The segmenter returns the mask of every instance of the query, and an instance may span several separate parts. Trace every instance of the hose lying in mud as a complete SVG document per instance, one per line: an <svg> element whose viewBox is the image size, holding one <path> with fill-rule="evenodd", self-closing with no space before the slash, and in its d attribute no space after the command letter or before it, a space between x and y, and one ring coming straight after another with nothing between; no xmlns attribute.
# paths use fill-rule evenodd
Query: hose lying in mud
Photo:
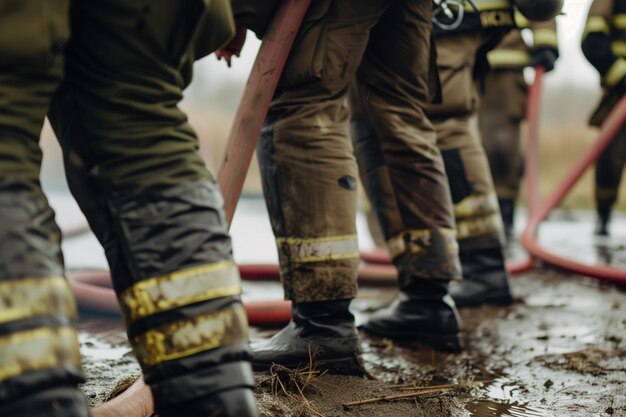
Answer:
<svg viewBox="0 0 626 417"><path fill-rule="evenodd" d="M117 298L111 286L111 277L109 271L81 271L77 272L69 272L68 279L79 306L86 309L103 313L114 314L120 314L120 310ZM261 326L288 322L291 318L291 302L283 300L273 300L271 301L252 301L244 302L250 324Z"/></svg>
<svg viewBox="0 0 626 417"><path fill-rule="evenodd" d="M148 386L144 383L143 378L139 378L131 386L118 396L97 407L91 409L91 417L151 417L154 411L152 395Z"/></svg>
<svg viewBox="0 0 626 417"><path fill-rule="evenodd" d="M584 264L553 253L543 248L536 239L537 231L541 223L548 215L566 196L582 176L587 168L595 162L612 141L626 120L626 96L624 96L603 124L600 130L598 139L596 141L549 197L543 201L530 217L521 241L525 248L536 258L546 263L574 273L617 283L626 284L626 270L597 265Z"/></svg>

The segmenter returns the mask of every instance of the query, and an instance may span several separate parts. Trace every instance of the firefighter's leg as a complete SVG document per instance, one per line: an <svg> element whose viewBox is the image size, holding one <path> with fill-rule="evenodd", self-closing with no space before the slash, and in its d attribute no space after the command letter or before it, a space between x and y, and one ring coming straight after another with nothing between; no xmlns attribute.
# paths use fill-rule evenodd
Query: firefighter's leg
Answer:
<svg viewBox="0 0 626 417"><path fill-rule="evenodd" d="M609 226L612 208L618 197L618 192L626 160L626 129L621 129L618 134L609 146L601 155L596 164L595 173L595 196L597 215L596 234L605 236L609 234Z"/></svg>
<svg viewBox="0 0 626 417"><path fill-rule="evenodd" d="M356 373L361 371L357 362L358 340L353 317L348 309L350 301L356 294L356 277L359 258L355 225L357 170L348 132L348 111L344 102L347 88L361 60L370 29L389 5L381 0L367 2L351 1L314 1L292 49L264 128L258 150L265 194L279 253L282 280L286 298L293 300L293 320L288 326L268 341L253 344L254 356L253 365L259 369L268 368L274 362L293 367L309 364L311 352L318 354L321 362L332 372Z"/></svg>
<svg viewBox="0 0 626 417"><path fill-rule="evenodd" d="M499 202L507 240L513 237L515 206L519 191L521 178L523 171L523 159L520 146L520 123L524 117L527 98L527 87L521 70L495 70L486 75L484 82L485 89L481 99L479 114L479 124L483 145L486 151Z"/></svg>
<svg viewBox="0 0 626 417"><path fill-rule="evenodd" d="M504 237L502 221L487 158L477 131L470 126L470 118L476 114L479 100L477 88L473 80L473 69L476 56L482 41L482 36L478 33L442 37L437 39L438 55L438 67L442 78L443 104L429 108L437 133L438 145L442 152L450 187L456 220L457 236L464 279L450 290L458 306L477 305L485 302L506 303L511 301L507 272L505 268L503 249Z"/></svg>
<svg viewBox="0 0 626 417"><path fill-rule="evenodd" d="M351 96L353 138L362 178L369 198L384 232L389 253L399 271L400 295L390 307L375 314L363 327L368 332L386 337L424 342L439 348L456 350L460 348L458 315L448 292L448 282L460 275L457 243L455 239L453 211L443 161L437 146L435 132L424 113L424 107L433 94L434 73L431 60L431 11L429 2L396 2L372 31L371 38Z"/></svg>
<svg viewBox="0 0 626 417"><path fill-rule="evenodd" d="M17 0L3 2L0 6L0 122L0 415L16 417L88 417L87 402L76 386L83 381L75 324L76 310L74 301L64 276L64 268L60 245L61 233L54 220L54 214L42 192L39 181L41 154L38 144L40 132L51 97L63 74L62 48L68 34L68 1Z"/></svg>
<svg viewBox="0 0 626 417"><path fill-rule="evenodd" d="M232 22L228 18L228 3L215 1L208 11L204 2L128 2L124 0L99 2L74 2L72 25L74 36L67 49L67 76L53 103L51 120L63 146L71 189L105 250L111 269L115 288L126 320L128 337L154 397L155 408L160 416L257 416L251 388L254 384L249 359L247 319L239 295L241 290L238 272L232 260L231 247L218 188L199 155L197 136L178 107L183 91L190 81L193 57L220 42L216 33L231 34Z"/></svg>

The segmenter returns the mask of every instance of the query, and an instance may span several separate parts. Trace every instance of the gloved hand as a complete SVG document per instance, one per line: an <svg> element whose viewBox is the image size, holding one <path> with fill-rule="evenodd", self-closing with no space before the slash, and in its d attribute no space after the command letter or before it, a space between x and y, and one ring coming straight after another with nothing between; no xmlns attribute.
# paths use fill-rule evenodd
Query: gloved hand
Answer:
<svg viewBox="0 0 626 417"><path fill-rule="evenodd" d="M539 48L533 51L530 66L535 67L541 66L548 72L554 70L555 62L558 58L558 54L555 49L547 47L542 47L544 48Z"/></svg>

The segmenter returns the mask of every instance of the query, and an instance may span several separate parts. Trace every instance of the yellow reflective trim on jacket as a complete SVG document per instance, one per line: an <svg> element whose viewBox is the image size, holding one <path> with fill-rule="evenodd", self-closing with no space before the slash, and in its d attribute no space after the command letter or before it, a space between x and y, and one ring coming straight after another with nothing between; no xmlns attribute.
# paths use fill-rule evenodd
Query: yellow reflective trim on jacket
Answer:
<svg viewBox="0 0 626 417"><path fill-rule="evenodd" d="M602 84L606 86L612 87L618 84L626 75L626 59L620 58L613 63L607 72L602 79Z"/></svg>
<svg viewBox="0 0 626 417"><path fill-rule="evenodd" d="M612 21L613 27L616 29L625 30L626 28L626 14L618 14L614 16L613 15Z"/></svg>
<svg viewBox="0 0 626 417"><path fill-rule="evenodd" d="M276 238L279 255L283 258L293 262L301 262L303 263L358 258L359 256L357 235L342 235L317 238Z"/></svg>
<svg viewBox="0 0 626 417"><path fill-rule="evenodd" d="M454 211L457 218L477 216L486 213L499 212L499 205L496 193L489 193L487 194L474 194L465 198L458 203L454 205Z"/></svg>
<svg viewBox="0 0 626 417"><path fill-rule="evenodd" d="M610 34L610 27L608 22L603 17L597 16L590 16L587 21L584 31L583 35L583 39L590 33L595 33L599 32L608 35Z"/></svg>
<svg viewBox="0 0 626 417"><path fill-rule="evenodd" d="M516 25L519 29L526 29L530 27L530 22L520 11L516 9L515 11L514 18Z"/></svg>
<svg viewBox="0 0 626 417"><path fill-rule="evenodd" d="M238 303L221 310L206 314L190 319L181 320L177 322L152 329L132 339L132 344L137 358L142 367L154 366L164 362L190 356L197 353L236 343L244 343L248 341L248 328L246 312L242 305Z"/></svg>
<svg viewBox="0 0 626 417"><path fill-rule="evenodd" d="M477 237L489 234L498 234L502 233L503 227L502 220L499 211L486 216L482 216L460 221L457 222L457 238L459 240Z"/></svg>
<svg viewBox="0 0 626 417"><path fill-rule="evenodd" d="M538 29L533 31L533 37L534 41L533 45L535 48L545 46L557 48L558 46L558 39L556 31L546 28Z"/></svg>
<svg viewBox="0 0 626 417"><path fill-rule="evenodd" d="M403 254L408 253L414 254L422 252L426 249L430 248L432 239L432 232L428 229L413 229L404 232L391 238L386 242L388 251L392 260ZM458 245L456 241L456 230L444 228L440 228L439 230L446 240L447 245L450 251L454 253L458 252Z"/></svg>
<svg viewBox="0 0 626 417"><path fill-rule="evenodd" d="M624 41L614 41L612 42L611 43L611 49L614 55L618 56L619 57L626 57L626 42Z"/></svg>
<svg viewBox="0 0 626 417"><path fill-rule="evenodd" d="M518 50L513 50L497 49L491 51L487 54L487 58L490 65L495 68L500 67L518 67L522 68L528 66L531 60L529 52Z"/></svg>
<svg viewBox="0 0 626 417"><path fill-rule="evenodd" d="M477 11L494 10L507 9L511 9L511 5L509 1L505 0L474 0L474 2L479 10ZM466 5L466 11L472 11L477 12L469 2Z"/></svg>
<svg viewBox="0 0 626 417"><path fill-rule="evenodd" d="M80 370L81 362L78 341L76 331L68 326L59 328L39 328L16 332L8 335L0 336L0 381L33 372L60 367L73 366Z"/></svg>
<svg viewBox="0 0 626 417"><path fill-rule="evenodd" d="M233 261L227 260L179 270L160 277L156 277L138 282L120 294L119 299L127 319L131 321L161 312L191 304L223 297L239 295L241 291L240 279L238 269Z"/></svg>
<svg viewBox="0 0 626 417"><path fill-rule="evenodd" d="M75 301L65 277L45 277L43 278L30 278L0 282L0 323L25 319L31 317L49 315L62 315L74 319L78 316Z"/></svg>

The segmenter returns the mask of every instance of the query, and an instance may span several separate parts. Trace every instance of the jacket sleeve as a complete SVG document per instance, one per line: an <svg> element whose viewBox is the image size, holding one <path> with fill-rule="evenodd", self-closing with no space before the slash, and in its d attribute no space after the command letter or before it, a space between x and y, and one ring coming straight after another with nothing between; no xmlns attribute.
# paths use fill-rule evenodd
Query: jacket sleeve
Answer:
<svg viewBox="0 0 626 417"><path fill-rule="evenodd" d="M257 0L232 0L231 3L235 19L236 22L255 32L258 38L262 38L273 15L280 1L278 0L265 0L261 1Z"/></svg>
<svg viewBox="0 0 626 417"><path fill-rule="evenodd" d="M617 57L613 52L611 46L611 20L613 8L613 0L594 0L590 8L582 39L582 51L587 59L598 71L602 78L602 84L607 87L612 87L618 84L626 75L626 60Z"/></svg>

